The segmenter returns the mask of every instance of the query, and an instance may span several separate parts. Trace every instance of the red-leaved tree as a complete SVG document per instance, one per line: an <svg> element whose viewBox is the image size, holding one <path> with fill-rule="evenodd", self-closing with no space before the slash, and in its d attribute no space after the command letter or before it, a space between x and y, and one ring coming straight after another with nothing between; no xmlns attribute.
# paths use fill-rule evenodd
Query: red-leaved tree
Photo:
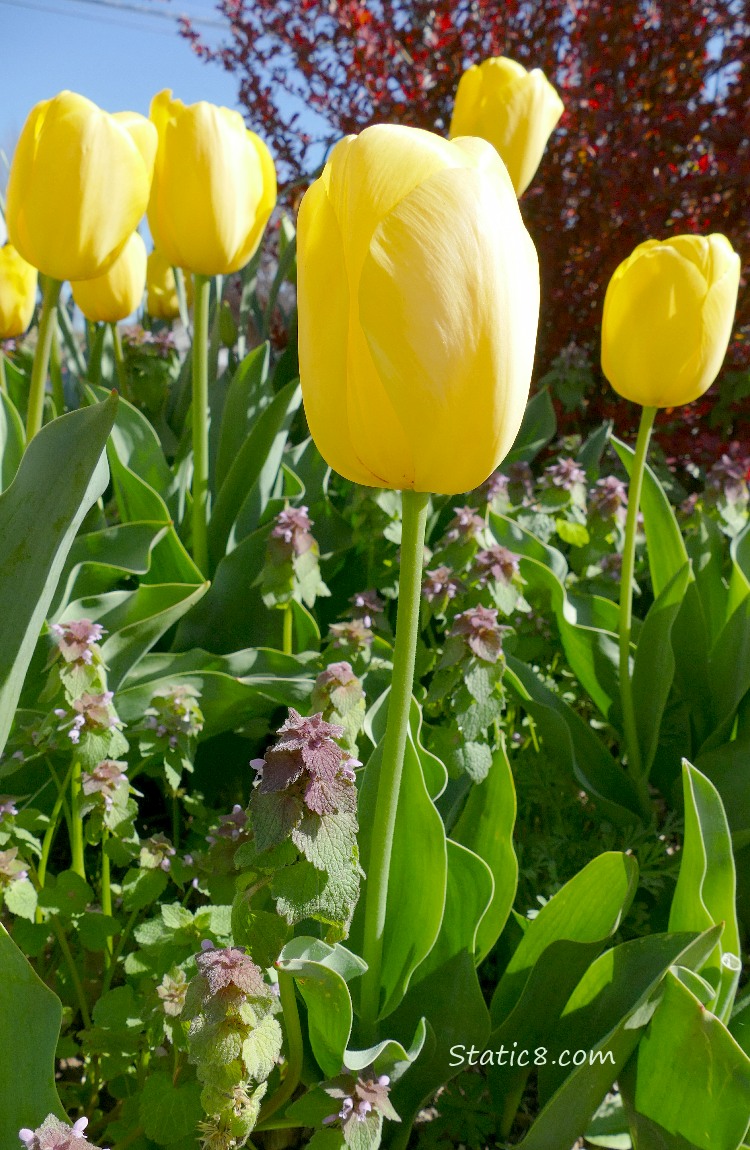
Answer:
<svg viewBox="0 0 750 1150"><path fill-rule="evenodd" d="M446 133L458 80L465 66L493 55L507 55L530 67L541 67L560 92L566 107L535 180L522 199L522 211L540 253L544 289L537 369L543 371L571 339L597 353L603 293L614 268L641 240L683 232L724 231L747 264L750 255L750 106L750 0L406 0L221 0L217 7L228 22L228 39L211 50L185 20L182 31L201 57L218 61L236 76L249 123L268 140L287 184L310 172L335 140L375 122L398 122ZM742 289L728 365L745 366L750 358L750 293Z"/></svg>

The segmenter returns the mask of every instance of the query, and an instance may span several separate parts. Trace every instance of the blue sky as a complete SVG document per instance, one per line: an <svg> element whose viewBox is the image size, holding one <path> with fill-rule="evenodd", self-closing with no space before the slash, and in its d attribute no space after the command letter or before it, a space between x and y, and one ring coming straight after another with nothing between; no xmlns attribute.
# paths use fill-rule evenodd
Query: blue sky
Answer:
<svg viewBox="0 0 750 1150"><path fill-rule="evenodd" d="M3 64L0 68L0 146L7 154L13 146L30 107L66 88L82 93L108 111L131 110L147 114L151 97L159 90L169 88L187 104L201 99L235 108L237 84L219 65L202 63L177 33L176 15L184 13L207 22L196 25L212 43L222 37L222 23L212 0L0 0L0 38ZM0 172L0 187L6 183L7 172Z"/></svg>

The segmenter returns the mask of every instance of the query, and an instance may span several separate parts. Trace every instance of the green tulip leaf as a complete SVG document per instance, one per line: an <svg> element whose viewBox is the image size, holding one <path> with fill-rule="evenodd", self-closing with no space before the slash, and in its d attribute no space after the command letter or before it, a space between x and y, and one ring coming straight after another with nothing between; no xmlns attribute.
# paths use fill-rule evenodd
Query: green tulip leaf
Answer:
<svg viewBox="0 0 750 1150"><path fill-rule="evenodd" d="M283 948L276 963L278 969L293 976L307 1007L309 1040L317 1062L326 1077L334 1077L340 1073L352 1026L353 1012L347 981L362 974L366 968L363 961L339 944L330 946L316 939L297 937Z"/></svg>
<svg viewBox="0 0 750 1150"><path fill-rule="evenodd" d="M301 392L297 383L293 382L285 386L260 414L236 455L217 495L209 526L209 547L213 565L217 565L231 544L230 548L257 528L264 507L271 495L287 440L288 430L301 402ZM240 531L233 530L240 515L245 517Z"/></svg>
<svg viewBox="0 0 750 1150"><path fill-rule="evenodd" d="M716 943L718 927L702 935L680 934L652 935L627 942L605 952L591 964L567 1004L555 1035L555 1045L546 1052L546 1063L539 1069L538 1086L542 1108L531 1128L519 1145L525 1150L549 1150L549 1146L570 1146L584 1133L602 1101L635 1049L656 1007L662 982L670 966L676 963L694 969L701 966ZM580 1066L571 1068L571 1051L586 1050L588 1057Z"/></svg>
<svg viewBox="0 0 750 1150"><path fill-rule="evenodd" d="M23 455L25 444L25 434L22 419L9 396L4 392L0 391L0 492L9 487L18 469Z"/></svg>
<svg viewBox="0 0 750 1150"><path fill-rule="evenodd" d="M637 1146L661 1146L666 1150L737 1150L747 1132L750 1119L750 1059L719 1020L709 1012L674 971L667 971L661 1000L633 1058L620 1078L620 1085Z"/></svg>
<svg viewBox="0 0 750 1150"><path fill-rule="evenodd" d="M24 1127L35 1129L50 1114L66 1120L55 1086L55 1053L62 1017L62 1005L56 996L38 977L5 929L0 924L0 1030L7 1044L12 1042L12 1054L8 1048L0 1062L0 1147L4 1150L16 1150L18 1143L18 1130Z"/></svg>
<svg viewBox="0 0 750 1150"><path fill-rule="evenodd" d="M742 532L733 539L730 548L730 555L732 562L732 568L729 583L729 591L726 612L726 617L730 617L739 606L741 602L750 596L750 522Z"/></svg>
<svg viewBox="0 0 750 1150"><path fill-rule="evenodd" d="M714 925L724 925L721 937L703 972L717 986L722 976L721 955L727 953L740 957L740 943L735 903L736 891L736 877L730 832L720 795L709 779L688 762L683 761L683 781L685 812L685 828L679 875L670 913L669 926L670 931L704 930Z"/></svg>
<svg viewBox="0 0 750 1150"><path fill-rule="evenodd" d="M3 562L0 574L0 751L4 747L29 662L69 551L85 515L107 486L108 471L103 451L115 417L118 399L112 396L104 403L63 416L44 427L30 442L12 485L0 495L0 536L3 548Z"/></svg>
<svg viewBox="0 0 750 1150"><path fill-rule="evenodd" d="M671 641L673 625L681 608L691 574L689 562L683 566L665 586L650 608L639 634L632 674L632 689L638 741L640 747L643 773L648 777L657 749L662 720L675 673L675 657Z"/></svg>
<svg viewBox="0 0 750 1150"><path fill-rule="evenodd" d="M406 1050L400 1042L393 1039L386 1039L369 1048L361 1050L346 1050L343 1061L346 1068L357 1073L371 1066L377 1075L387 1074L393 1083L399 1080L410 1068L422 1051L427 1037L426 1021L422 1017L417 1026L412 1043Z"/></svg>
<svg viewBox="0 0 750 1150"><path fill-rule="evenodd" d="M407 740L392 850L382 960L379 1017L387 1017L402 999L415 971L431 950L440 932L446 898L447 866L447 848L443 822L429 795L419 755L416 749L418 732L414 728L414 715L421 717L420 709L412 707L411 738ZM383 743L380 742L368 760L361 785L358 804L360 861L366 875L368 871ZM351 946L357 952L362 953L363 916L366 897L364 892L360 897L350 931Z"/></svg>
<svg viewBox="0 0 750 1150"><path fill-rule="evenodd" d="M492 1000L492 1019L495 1029L508 1017L519 999L536 963L550 944L560 939L585 943L603 940L616 930L631 903L637 885L638 867L634 858L617 852L607 852L594 859L547 902L528 926L499 983Z"/></svg>
<svg viewBox="0 0 750 1150"><path fill-rule="evenodd" d="M216 460L215 486L217 490L221 488L245 440L248 436L260 414L268 406L274 395L267 385L270 361L270 344L265 342L247 354L237 367L229 384L224 402Z"/></svg>
<svg viewBox="0 0 750 1150"><path fill-rule="evenodd" d="M139 522L117 525L81 534L75 540L66 561L49 614L52 619L73 600L111 590L126 578L145 575L149 569L152 550L170 528L171 520L159 522Z"/></svg>
<svg viewBox="0 0 750 1150"><path fill-rule="evenodd" d="M506 463L517 461L532 461L539 453L555 436L557 429L557 421L554 407L548 389L544 388L531 398L528 402L518 434L511 449L506 458Z"/></svg>
<svg viewBox="0 0 750 1150"><path fill-rule="evenodd" d="M667 585L688 562L689 558L676 517L662 486L652 469L647 464L644 470L641 502L646 538L648 560L654 596L658 597ZM631 474L634 452L632 448L612 436L612 444L629 475Z"/></svg>
<svg viewBox="0 0 750 1150"><path fill-rule="evenodd" d="M491 768L482 783L471 786L465 806L452 831L452 838L478 855L489 866L493 879L493 891L490 903L478 924L476 939L476 962L480 962L487 956L502 932L513 903L517 886L518 865L513 846L513 833L516 811L516 799L513 778L504 743L493 752Z"/></svg>
<svg viewBox="0 0 750 1150"><path fill-rule="evenodd" d="M618 825L631 825L640 818L637 794L629 778L607 750L586 721L558 695L551 691L528 665L508 655L505 682L517 695L536 723L549 754L557 757L583 788L593 796L606 814Z"/></svg>
<svg viewBox="0 0 750 1150"><path fill-rule="evenodd" d="M447 964L455 955L464 952L471 954L478 965L477 937L479 926L489 909L493 898L494 882L490 868L476 853L448 838L447 843L447 880L445 906L440 932L431 951L417 968L413 977L415 986L432 972Z"/></svg>

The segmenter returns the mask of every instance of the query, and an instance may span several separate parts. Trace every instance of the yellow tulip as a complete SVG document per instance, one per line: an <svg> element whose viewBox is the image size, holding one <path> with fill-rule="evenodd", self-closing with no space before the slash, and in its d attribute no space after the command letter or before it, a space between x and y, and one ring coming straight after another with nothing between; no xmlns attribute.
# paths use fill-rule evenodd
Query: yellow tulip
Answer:
<svg viewBox="0 0 750 1150"><path fill-rule="evenodd" d="M0 340L12 338L22 335L30 325L34 310L37 292L37 270L23 259L11 244L0 247Z"/></svg>
<svg viewBox="0 0 750 1150"><path fill-rule="evenodd" d="M79 94L64 92L35 106L24 125L11 166L8 187L6 216L9 238L25 259L54 280L83 280L98 277L111 266L134 231L147 206L157 142L155 129L144 117L128 112L109 115Z"/></svg>
<svg viewBox="0 0 750 1150"><path fill-rule="evenodd" d="M147 290L146 312L154 318L168 320L179 317L179 304L174 269L168 258L159 249L154 249L148 257L146 282ZM192 301L192 277L188 275L184 277L186 300L188 308Z"/></svg>
<svg viewBox="0 0 750 1150"><path fill-rule="evenodd" d="M686 404L703 395L718 375L729 342L738 293L740 260L727 238L718 233L707 236L681 235L662 241L649 240L643 243L614 271L605 296L602 331L602 370L618 395L646 407L671 407Z"/></svg>
<svg viewBox="0 0 750 1150"><path fill-rule="evenodd" d="M149 114L158 131L159 141L148 218L155 245L172 265L206 276L231 273L245 266L257 247L276 200L276 172L267 146L252 132L247 130L240 113L204 102L188 106L173 98L167 89L153 98Z"/></svg>
<svg viewBox="0 0 750 1150"><path fill-rule="evenodd" d="M463 73L458 86L449 137L472 135L482 137L494 146L507 166L516 194L520 197L531 182L540 164L545 147L564 110L564 106L557 92L539 69L528 71L520 64L506 57L496 57L472 66Z"/></svg>
<svg viewBox="0 0 750 1150"><path fill-rule="evenodd" d="M134 232L118 257L106 273L94 279L71 283L74 301L86 318L93 322L116 323L130 316L140 306L145 288L147 259L145 245L139 233Z"/></svg>
<svg viewBox="0 0 750 1150"><path fill-rule="evenodd" d="M478 138L448 141L423 130L381 124L338 142L321 176L305 194L298 218L298 289L300 374L308 426L323 457L340 474L363 485L453 494L475 488L489 476L510 449L520 425L528 395L539 311L539 275L536 251L522 221L510 178L495 150Z"/></svg>

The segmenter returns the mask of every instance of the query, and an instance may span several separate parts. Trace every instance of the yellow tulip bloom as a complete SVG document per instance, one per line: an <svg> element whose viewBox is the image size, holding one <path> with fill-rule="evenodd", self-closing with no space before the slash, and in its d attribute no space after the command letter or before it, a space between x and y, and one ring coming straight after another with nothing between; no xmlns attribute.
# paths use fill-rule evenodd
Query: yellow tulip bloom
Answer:
<svg viewBox="0 0 750 1150"><path fill-rule="evenodd" d="M172 265L206 276L231 273L243 267L255 251L277 198L275 165L265 144L252 132L247 130L240 113L204 102L188 106L173 98L167 89L153 98L149 114L158 131L159 143L148 218L155 245Z"/></svg>
<svg viewBox="0 0 750 1150"><path fill-rule="evenodd" d="M27 263L9 243L0 248L0 340L12 338L22 335L30 325L36 301L38 276L36 268Z"/></svg>
<svg viewBox="0 0 750 1150"><path fill-rule="evenodd" d="M545 147L564 110L564 106L557 92L539 69L528 71L520 64L506 57L496 57L472 66L463 73L458 86L450 129L450 138L471 135L482 137L494 146L507 166L516 194L520 197L531 182L540 164Z"/></svg>
<svg viewBox="0 0 750 1150"><path fill-rule="evenodd" d="M670 407L688 404L705 393L718 375L729 341L736 306L741 262L727 238L720 234L706 236L678 235L664 241L649 240L639 245L615 271L605 294L602 332L602 369L617 394L645 407Z"/></svg>
<svg viewBox="0 0 750 1150"><path fill-rule="evenodd" d="M154 318L169 320L179 317L179 305L176 281L173 266L167 257L159 249L155 249L148 255L146 280L147 294L146 311ZM188 308L192 301L192 277L188 275L184 277L186 301Z"/></svg>
<svg viewBox="0 0 750 1150"><path fill-rule="evenodd" d="M55 280L86 280L102 275L116 259L143 216L148 200L157 141L155 129L144 117L127 112L109 115L79 94L64 92L35 106L24 125L11 166L8 187L6 220L10 240L27 261Z"/></svg>
<svg viewBox="0 0 750 1150"><path fill-rule="evenodd" d="M140 306L145 288L147 259L145 245L139 233L134 232L123 249L119 257L104 275L93 279L71 283L74 301L86 318L93 322L116 323L130 316Z"/></svg>
<svg viewBox="0 0 750 1150"><path fill-rule="evenodd" d="M298 218L298 291L300 372L307 422L322 456L342 476L368 486L448 493L467 491L482 483L506 455L517 435L528 396L539 312L539 275L536 251L522 221L509 175L493 148L477 138L448 141L423 130L381 124L338 142L321 176L305 194Z"/></svg>

